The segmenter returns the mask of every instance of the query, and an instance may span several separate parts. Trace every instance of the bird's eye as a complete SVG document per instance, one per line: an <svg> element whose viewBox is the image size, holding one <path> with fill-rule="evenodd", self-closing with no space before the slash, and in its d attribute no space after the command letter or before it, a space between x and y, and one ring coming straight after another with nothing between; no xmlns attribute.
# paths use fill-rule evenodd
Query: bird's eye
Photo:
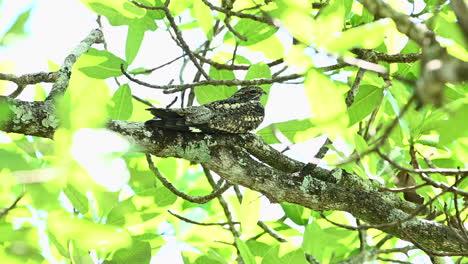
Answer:
<svg viewBox="0 0 468 264"><path fill-rule="evenodd" d="M249 93L251 94L255 94L258 92L255 90L250 90Z"/></svg>

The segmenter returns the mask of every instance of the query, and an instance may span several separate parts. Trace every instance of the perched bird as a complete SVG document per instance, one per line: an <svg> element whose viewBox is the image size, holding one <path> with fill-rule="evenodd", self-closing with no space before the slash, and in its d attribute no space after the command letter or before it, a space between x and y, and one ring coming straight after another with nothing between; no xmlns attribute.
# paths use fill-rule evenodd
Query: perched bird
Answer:
<svg viewBox="0 0 468 264"><path fill-rule="evenodd" d="M200 106L196 106L185 108L170 109L158 108L147 108L156 118L144 122L147 128L163 128L180 131L200 132L209 133L246 133L258 127L263 120L264 116L264 109L260 102L262 95L267 94L260 87L252 86L248 86L240 89L230 97L226 99L212 102Z"/></svg>

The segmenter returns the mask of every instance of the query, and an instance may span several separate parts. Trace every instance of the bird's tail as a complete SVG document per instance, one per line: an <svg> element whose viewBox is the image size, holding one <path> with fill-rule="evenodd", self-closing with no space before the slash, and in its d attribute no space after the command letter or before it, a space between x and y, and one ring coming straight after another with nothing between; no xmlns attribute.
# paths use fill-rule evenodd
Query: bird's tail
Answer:
<svg viewBox="0 0 468 264"><path fill-rule="evenodd" d="M180 118L181 116L173 110L172 109L158 108L153 107L151 108L147 108L146 110L151 112L154 116L163 119L167 119Z"/></svg>
<svg viewBox="0 0 468 264"><path fill-rule="evenodd" d="M186 125L185 120L184 118L179 118L175 119L152 119L145 122L145 126L150 129L155 128L165 128L173 130L184 131L189 131L189 127Z"/></svg>

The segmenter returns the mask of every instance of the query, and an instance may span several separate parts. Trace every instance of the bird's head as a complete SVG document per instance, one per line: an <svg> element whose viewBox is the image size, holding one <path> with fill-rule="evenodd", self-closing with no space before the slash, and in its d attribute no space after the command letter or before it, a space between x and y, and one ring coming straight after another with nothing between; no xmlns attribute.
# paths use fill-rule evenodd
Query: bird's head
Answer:
<svg viewBox="0 0 468 264"><path fill-rule="evenodd" d="M231 98L242 101L260 101L260 100L262 96L263 95L267 93L261 88L256 86L250 86L239 89L236 93L234 93L231 97Z"/></svg>

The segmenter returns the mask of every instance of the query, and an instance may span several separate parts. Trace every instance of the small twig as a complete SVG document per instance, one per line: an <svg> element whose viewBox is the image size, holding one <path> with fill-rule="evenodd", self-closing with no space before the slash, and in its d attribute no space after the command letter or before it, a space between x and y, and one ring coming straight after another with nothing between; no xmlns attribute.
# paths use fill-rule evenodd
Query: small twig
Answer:
<svg viewBox="0 0 468 264"><path fill-rule="evenodd" d="M235 239L236 238L240 237L240 235L233 223L234 223L231 211L230 210L228 204L222 195L218 195L218 200L220 204L223 209L223 211L228 222L228 227L230 231L234 238L234 245L237 251L237 253L239 257L239 261L243 263L243 261L240 255L240 253L239 248ZM216 184L211 173L209 169L202 165L203 170L208 181L213 188L215 188Z"/></svg>
<svg viewBox="0 0 468 264"><path fill-rule="evenodd" d="M427 174L430 173L439 173L448 175L452 174L457 175L461 175L465 176L468 175L468 170L454 169L412 169L404 167L398 164L385 155L381 153L379 149L376 149L376 153L383 159L391 165L396 168L400 170L406 171L410 173L415 173L420 175L422 179L426 181L429 184L435 187L445 190L450 188L453 192L468 198L468 192L462 190L453 186L453 188L445 183L441 182L437 182L431 179Z"/></svg>
<svg viewBox="0 0 468 264"><path fill-rule="evenodd" d="M214 198L219 196L220 195L230 187L231 185L226 183L221 187L217 187L217 189L214 189L213 192L208 195L204 196L198 196L196 197L188 195L176 189L167 179L163 177L159 171L155 166L149 154L146 154L146 158L150 169L155 175L162 183L164 186L176 195L188 201L199 204L203 204L206 203Z"/></svg>
<svg viewBox="0 0 468 264"><path fill-rule="evenodd" d="M146 74L151 73L157 70L169 65L182 58L188 55L184 53L184 54L181 55L173 59L172 60L162 64L156 67L149 69L146 70L140 73L135 73L135 75L140 74Z"/></svg>
<svg viewBox="0 0 468 264"><path fill-rule="evenodd" d="M257 224L260 228L261 228L272 237L278 241L278 242L283 243L288 241L282 237L271 229L264 223L262 221L258 221Z"/></svg>
<svg viewBox="0 0 468 264"><path fill-rule="evenodd" d="M378 257L376 258L379 260L384 261L392 263L410 264L413 264L410 262L404 261L393 259Z"/></svg>
<svg viewBox="0 0 468 264"><path fill-rule="evenodd" d="M138 101L148 106L153 107L153 106L150 102L135 95L132 95L132 99L133 98Z"/></svg>
<svg viewBox="0 0 468 264"><path fill-rule="evenodd" d="M414 94L408 101L405 106L401 109L398 115L395 119L393 119L389 126L386 128L382 135L373 142L371 143L375 145L371 148L361 153L357 153L349 158L339 162L338 162L332 165L336 166L341 165L358 160L359 160L364 156L371 153L376 151L379 147L385 143L385 139L387 139L393 129L398 123L398 122L408 110L411 104L412 104L416 97Z"/></svg>
<svg viewBox="0 0 468 264"><path fill-rule="evenodd" d="M22 198L23 198L24 194L22 194L18 196L15 200L9 207L5 208L0 211L0 219L7 214L10 210L14 209Z"/></svg>
<svg viewBox="0 0 468 264"><path fill-rule="evenodd" d="M461 230L464 237L465 241L468 241L468 233L465 226L463 220L462 222L460 210L458 204L458 197L457 193L454 193L454 199L455 215L458 227ZM458 179L458 175L456 179L457 181Z"/></svg>
<svg viewBox="0 0 468 264"><path fill-rule="evenodd" d="M427 183L422 183L422 184L411 186L404 187L400 188L393 188L379 187L379 191L384 191L397 193L400 192L407 192L415 190L425 186L426 186L430 185Z"/></svg>
<svg viewBox="0 0 468 264"><path fill-rule="evenodd" d="M195 221L184 217L175 213L170 210L167 210L170 214L188 223L189 223L202 226L221 226L233 224L240 224L239 222L235 222L229 223L230 222L212 223L204 223Z"/></svg>
<svg viewBox="0 0 468 264"><path fill-rule="evenodd" d="M196 59L187 43L186 43L178 26L175 22L174 18L171 13L168 7L166 6L159 7L149 6L144 5L132 0L130 0L130 2L139 7L150 10L161 10L165 13L166 17L169 22L169 24L173 30L180 45L180 46L189 57L190 59L198 70L207 80L211 79L209 75L207 74L199 63ZM166 4L170 3L167 0L165 4Z"/></svg>
<svg viewBox="0 0 468 264"><path fill-rule="evenodd" d="M272 19L268 17L261 17L254 15L246 13L232 11L232 10L219 7L213 5L207 0L202 0L204 4L208 6L211 9L225 14L228 16L234 16L242 18L250 19L255 21L265 23L272 26L275 26Z"/></svg>
<svg viewBox="0 0 468 264"><path fill-rule="evenodd" d="M166 108L167 109L168 109L173 105L175 104L178 98L176 96L172 101L172 102L167 105Z"/></svg>
<svg viewBox="0 0 468 264"><path fill-rule="evenodd" d="M359 68L352 86L350 87L352 88L348 91L347 96L345 101L348 108L353 104L355 96L356 96L359 91L360 84L363 78L366 71L365 69L361 68Z"/></svg>
<svg viewBox="0 0 468 264"><path fill-rule="evenodd" d="M242 35L238 32L230 25L229 20L229 16L226 16L224 20L224 22L229 31L235 36L239 39L243 41L247 41L247 39L246 37Z"/></svg>
<svg viewBox="0 0 468 264"><path fill-rule="evenodd" d="M244 86L255 85L270 84L278 82L282 82L299 78L303 78L303 74L294 74L288 75L272 78L265 78L249 80L241 80L237 79L229 80L205 80L197 82L186 84L182 84L176 85L172 84L164 85L154 85L144 82L133 77L128 74L123 67L123 63L121 66L121 72L130 80L138 84L151 88L164 90L164 93L173 93L181 91L190 88L207 85L216 85L239 86Z"/></svg>

